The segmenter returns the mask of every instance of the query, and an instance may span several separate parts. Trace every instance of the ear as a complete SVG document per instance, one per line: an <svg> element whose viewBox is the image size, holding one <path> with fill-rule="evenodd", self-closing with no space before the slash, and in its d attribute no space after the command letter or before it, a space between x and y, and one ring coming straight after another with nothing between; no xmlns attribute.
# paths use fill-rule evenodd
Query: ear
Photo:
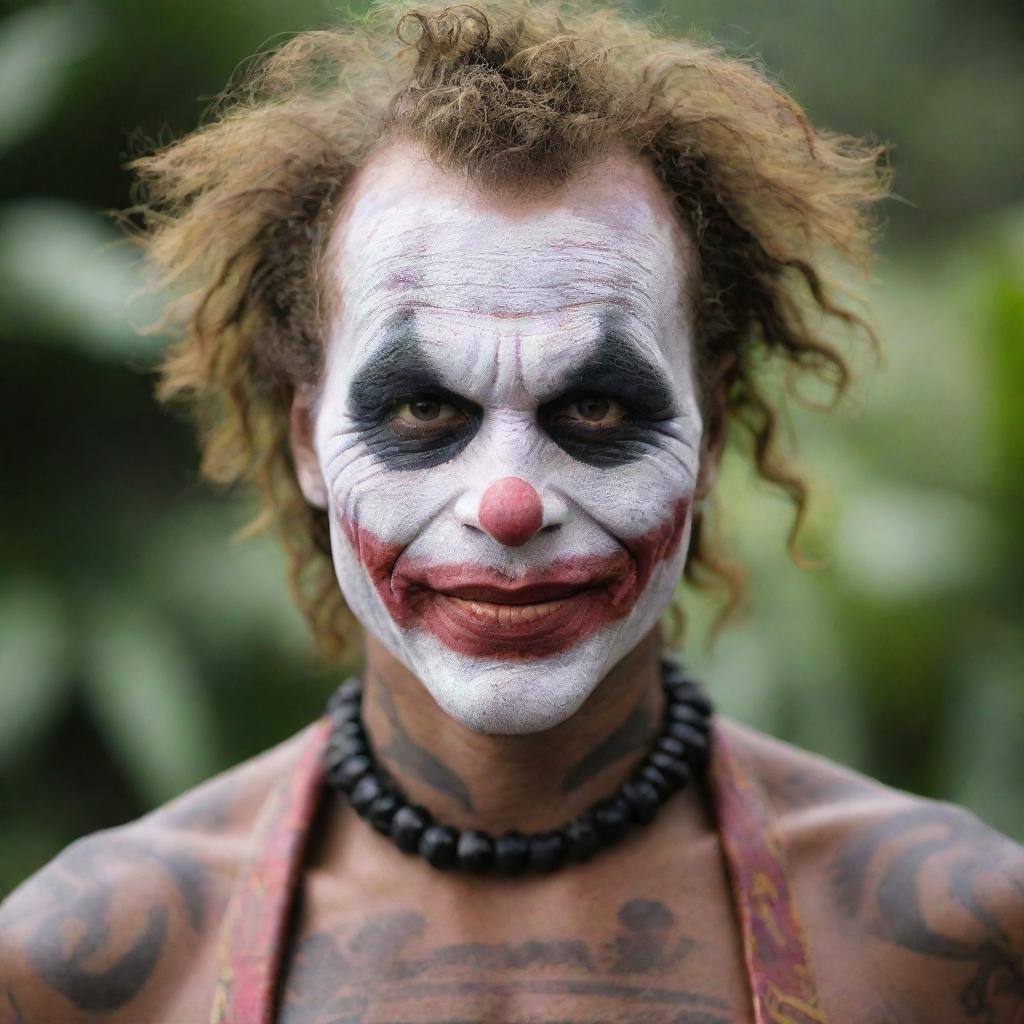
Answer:
<svg viewBox="0 0 1024 1024"><path fill-rule="evenodd" d="M735 353L729 352L722 356L713 370L708 385L707 416L701 444L701 454L700 465L694 497L697 501L706 498L713 489L725 444L729 392L736 377L737 365Z"/></svg>
<svg viewBox="0 0 1024 1024"><path fill-rule="evenodd" d="M321 471L313 439L314 418L312 408L314 395L312 387L300 384L296 386L290 411L289 428L290 448L299 486L307 502L316 509L327 509L327 489Z"/></svg>

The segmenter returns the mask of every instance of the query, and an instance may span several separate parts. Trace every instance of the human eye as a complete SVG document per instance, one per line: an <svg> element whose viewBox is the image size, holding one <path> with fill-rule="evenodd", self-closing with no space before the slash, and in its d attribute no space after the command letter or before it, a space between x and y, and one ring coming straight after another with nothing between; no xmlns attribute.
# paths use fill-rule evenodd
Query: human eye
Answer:
<svg viewBox="0 0 1024 1024"><path fill-rule="evenodd" d="M395 402L384 416L387 426L398 438L414 440L430 440L451 436L460 432L470 422L467 413L452 402L438 396L426 393L410 396Z"/></svg>
<svg viewBox="0 0 1024 1024"><path fill-rule="evenodd" d="M621 401L609 396L595 394L574 397L549 410L549 423L554 430L561 432L570 432L580 436L596 436L603 437L622 429L630 423L630 412Z"/></svg>

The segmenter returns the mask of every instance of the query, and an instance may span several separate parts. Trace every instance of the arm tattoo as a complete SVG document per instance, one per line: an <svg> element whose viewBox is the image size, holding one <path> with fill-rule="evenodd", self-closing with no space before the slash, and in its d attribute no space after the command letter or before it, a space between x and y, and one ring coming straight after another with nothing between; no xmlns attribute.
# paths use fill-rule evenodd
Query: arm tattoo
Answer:
<svg viewBox="0 0 1024 1024"><path fill-rule="evenodd" d="M385 686L380 686L377 690L391 730L388 745L379 753L413 774L439 792L455 800L469 812L475 812L468 787L463 779L427 749L416 742L404 728L392 697Z"/></svg>
<svg viewBox="0 0 1024 1024"><path fill-rule="evenodd" d="M921 955L965 967L970 975L958 994L960 1009L967 1019L995 1024L1002 999L1013 998L1024 1002L1024 960L1021 936L1011 936L1000 922L996 909L986 903L982 884L1003 881L1020 891L1020 878L1011 878L1011 861L1019 866L1021 859L1015 845L966 814L943 807L917 807L898 814L850 838L841 848L832 873L832 893L838 909L850 918L869 913L871 928L879 938ZM946 890L937 897L943 904L950 900L978 926L973 937L951 934L929 923L928 900L921 891L927 870L936 864L945 865Z"/></svg>
<svg viewBox="0 0 1024 1024"><path fill-rule="evenodd" d="M207 906L207 879L203 868L189 857L125 837L99 846L88 842L69 848L39 880L55 907L34 926L25 944L26 958L42 980L81 1010L99 1014L114 1012L135 998L151 976L166 946L170 917L168 906L155 903L145 908L145 922L127 949L112 963L103 954L116 939L110 909L119 883L109 861L113 858L134 864L147 860L156 863L170 879L181 897L190 926L197 932L203 927ZM101 970L88 966L93 957L110 964Z"/></svg>
<svg viewBox="0 0 1024 1024"><path fill-rule="evenodd" d="M649 713L643 698L624 721L571 768L562 779L561 789L563 793L571 792L614 763L645 746L651 735L651 722Z"/></svg>

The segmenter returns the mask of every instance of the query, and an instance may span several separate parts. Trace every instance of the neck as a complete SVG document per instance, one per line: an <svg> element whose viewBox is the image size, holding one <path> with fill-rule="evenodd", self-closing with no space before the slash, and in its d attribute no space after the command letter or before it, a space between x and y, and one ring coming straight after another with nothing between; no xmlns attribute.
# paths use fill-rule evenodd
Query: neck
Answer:
<svg viewBox="0 0 1024 1024"><path fill-rule="evenodd" d="M364 722L379 761L401 786L411 802L424 805L438 819L462 829L475 827L497 835L512 827L529 833L557 827L615 790L627 778L647 752L659 728L663 706L659 667L660 635L656 629L610 671L579 710L567 720L544 732L521 736L488 735L468 729L444 713L417 678L371 637L367 642L367 667L363 704Z"/></svg>

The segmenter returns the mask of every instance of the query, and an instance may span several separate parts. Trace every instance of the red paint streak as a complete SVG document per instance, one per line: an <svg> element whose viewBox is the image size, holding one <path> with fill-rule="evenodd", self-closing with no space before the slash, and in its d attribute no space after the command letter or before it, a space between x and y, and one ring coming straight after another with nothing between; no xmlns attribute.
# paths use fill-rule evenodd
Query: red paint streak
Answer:
<svg viewBox="0 0 1024 1024"><path fill-rule="evenodd" d="M479 512L479 524L490 536L502 544L511 547L520 547L532 538L542 526L543 508L539 494L531 484L517 477L506 477L491 484L481 497Z"/></svg>
<svg viewBox="0 0 1024 1024"><path fill-rule="evenodd" d="M678 549L688 518L690 502L679 498L669 517L643 535L620 540L622 547L612 554L567 557L513 578L474 562L430 566L401 556L406 546L382 541L366 529L347 520L341 521L346 537L396 624L405 629L427 629L445 646L464 655L501 660L527 660L559 654L629 614L659 563L669 559ZM558 607L534 620L499 624L488 621L452 598L516 606L560 599Z"/></svg>

